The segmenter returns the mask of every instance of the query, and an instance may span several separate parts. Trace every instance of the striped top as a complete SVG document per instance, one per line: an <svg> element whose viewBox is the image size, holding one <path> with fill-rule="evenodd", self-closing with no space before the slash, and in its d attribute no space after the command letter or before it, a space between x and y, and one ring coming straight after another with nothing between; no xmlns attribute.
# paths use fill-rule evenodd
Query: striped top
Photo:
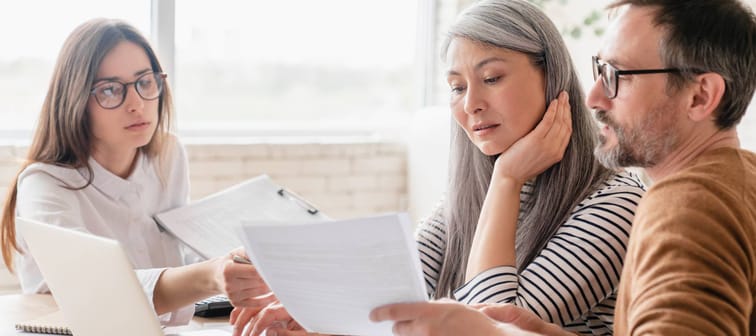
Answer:
<svg viewBox="0 0 756 336"><path fill-rule="evenodd" d="M632 221L637 205L646 189L636 175L622 171L606 181L593 194L578 204L568 219L558 230L538 256L522 271L513 266L500 266L482 272L454 292L455 299L465 303L509 303L529 309L544 320L560 325L569 331L584 334L612 334L613 316L618 285ZM446 247L446 225L440 215L442 211L435 211L435 215L421 223L417 233L417 238L424 275L429 294L434 294ZM521 192L521 199L527 198L530 187L526 186Z"/></svg>

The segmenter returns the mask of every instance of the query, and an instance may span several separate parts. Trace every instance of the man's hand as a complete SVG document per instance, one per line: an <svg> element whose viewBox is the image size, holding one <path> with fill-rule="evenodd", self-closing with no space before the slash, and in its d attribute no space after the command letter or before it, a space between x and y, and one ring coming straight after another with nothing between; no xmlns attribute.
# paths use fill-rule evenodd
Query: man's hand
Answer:
<svg viewBox="0 0 756 336"><path fill-rule="evenodd" d="M370 313L370 319L377 322L384 321L394 321L393 331L395 335L407 336L411 335L419 336L470 335L525 335L529 333L517 333L519 331L513 328L509 330L515 333L509 333L504 329L500 328L499 323L473 307L457 302L445 299L440 301L428 302L392 304L376 308Z"/></svg>

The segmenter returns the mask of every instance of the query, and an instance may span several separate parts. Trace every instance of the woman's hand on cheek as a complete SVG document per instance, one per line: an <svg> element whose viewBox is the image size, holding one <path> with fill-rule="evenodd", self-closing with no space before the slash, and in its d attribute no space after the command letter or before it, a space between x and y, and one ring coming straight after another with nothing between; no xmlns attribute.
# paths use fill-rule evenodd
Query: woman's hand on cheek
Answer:
<svg viewBox="0 0 756 336"><path fill-rule="evenodd" d="M536 127L524 137L517 141L497 158L494 170L494 177L511 178L522 184L538 175L562 159L572 133L571 111L568 94L563 91L557 99L551 101L542 119Z"/></svg>

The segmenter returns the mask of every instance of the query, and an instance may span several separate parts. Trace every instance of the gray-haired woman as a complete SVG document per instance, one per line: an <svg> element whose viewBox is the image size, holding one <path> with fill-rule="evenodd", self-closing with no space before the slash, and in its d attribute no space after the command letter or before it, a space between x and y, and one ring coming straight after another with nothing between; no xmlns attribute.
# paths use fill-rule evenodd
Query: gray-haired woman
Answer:
<svg viewBox="0 0 756 336"><path fill-rule="evenodd" d="M490 0L477 2L462 13L452 28L443 49L443 56L448 64L447 79L451 92L450 105L455 122L452 137L448 196L432 216L421 224L417 235L426 283L432 298L452 297L464 303L509 303L527 308L541 318L578 333L611 334L615 298L631 224L637 204L645 188L635 175L604 169L593 155L597 132L584 102L583 93L565 44L553 23L535 6L523 0ZM272 305L258 314L253 334L264 329L271 320L286 319L283 307ZM291 331L278 330L280 335Z"/></svg>
<svg viewBox="0 0 756 336"><path fill-rule="evenodd" d="M572 332L602 334L611 333L615 297L634 211L644 191L642 183L630 173L609 171L601 166L593 155L597 134L567 49L556 27L538 8L522 0L494 0L478 2L463 12L451 29L443 50L449 69L447 79L451 88L451 108L458 125L453 128L448 197L441 208L419 230L420 249L429 289L436 298L451 296L465 303L510 303L527 308L545 320L563 326ZM554 125L550 125L550 110L544 114L545 102L558 96L560 91L568 92L571 110L566 125L561 125L558 111ZM572 128L564 143L559 142L562 128Z"/></svg>

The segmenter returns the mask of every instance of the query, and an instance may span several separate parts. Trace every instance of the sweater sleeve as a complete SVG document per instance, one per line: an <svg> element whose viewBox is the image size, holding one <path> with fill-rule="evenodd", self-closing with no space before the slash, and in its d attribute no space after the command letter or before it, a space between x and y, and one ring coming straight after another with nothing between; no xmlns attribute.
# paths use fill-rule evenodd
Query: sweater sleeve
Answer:
<svg viewBox="0 0 756 336"><path fill-rule="evenodd" d="M532 262L521 271L509 264L486 270L455 291L456 298L463 303L508 303L527 308L543 319L563 326L575 320L587 311L591 310L616 291L623 263L627 240L636 207L643 193L642 185L635 183L615 183L606 185L582 202ZM611 323L612 307L607 312L608 317L606 323Z"/></svg>
<svg viewBox="0 0 756 336"><path fill-rule="evenodd" d="M749 286L749 278L754 266L753 254L755 241L752 215L743 209L746 205L740 192L728 193L714 192L709 188L693 185L686 181L672 181L654 187L641 204L629 247L617 311L617 332L627 335L746 335L754 332L753 327L753 294Z"/></svg>

